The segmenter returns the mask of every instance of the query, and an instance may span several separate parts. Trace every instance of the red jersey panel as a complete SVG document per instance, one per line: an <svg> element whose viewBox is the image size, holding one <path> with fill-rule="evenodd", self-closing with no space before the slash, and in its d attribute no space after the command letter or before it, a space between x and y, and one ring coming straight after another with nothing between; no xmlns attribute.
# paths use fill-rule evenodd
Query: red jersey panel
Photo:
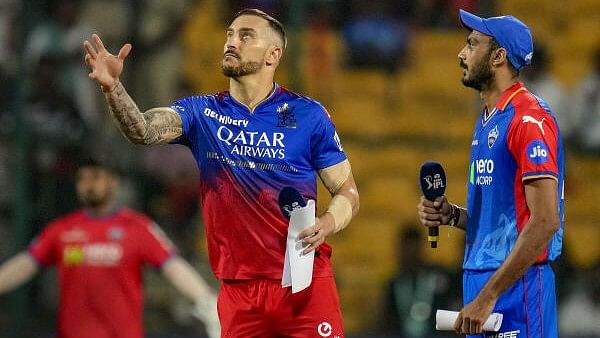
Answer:
<svg viewBox="0 0 600 338"><path fill-rule="evenodd" d="M159 268L174 252L173 247L158 227L146 216L128 209L122 208L105 217L94 217L81 210L60 218L48 225L29 247L29 252L41 265L57 265L59 274L60 296L58 338L142 338L142 268L146 263Z"/></svg>
<svg viewBox="0 0 600 338"><path fill-rule="evenodd" d="M525 92L516 94L511 102L514 107L514 117L509 126L507 141L508 148L517 163L517 171L515 175L514 190L518 233L520 234L530 218L530 213L526 200L524 182L529 179L550 178L562 183L562 170L558 167L562 160L561 156L562 152L559 148L560 137L557 122L549 111L549 107L545 107L545 102L540 102L532 93ZM540 263L549 259L548 246L535 262ZM563 199L560 195L559 201Z"/></svg>

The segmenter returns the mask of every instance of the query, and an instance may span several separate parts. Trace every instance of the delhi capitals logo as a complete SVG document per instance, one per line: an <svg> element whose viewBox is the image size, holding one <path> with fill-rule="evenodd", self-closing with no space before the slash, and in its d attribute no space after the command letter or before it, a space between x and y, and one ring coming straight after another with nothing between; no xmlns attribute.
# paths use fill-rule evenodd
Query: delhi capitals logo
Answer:
<svg viewBox="0 0 600 338"><path fill-rule="evenodd" d="M288 105L288 103L284 103L284 104L278 107L277 106L278 122L277 127L290 128L296 128L296 120L293 108Z"/></svg>
<svg viewBox="0 0 600 338"><path fill-rule="evenodd" d="M498 126L496 125L488 134L488 147L491 149L499 135Z"/></svg>

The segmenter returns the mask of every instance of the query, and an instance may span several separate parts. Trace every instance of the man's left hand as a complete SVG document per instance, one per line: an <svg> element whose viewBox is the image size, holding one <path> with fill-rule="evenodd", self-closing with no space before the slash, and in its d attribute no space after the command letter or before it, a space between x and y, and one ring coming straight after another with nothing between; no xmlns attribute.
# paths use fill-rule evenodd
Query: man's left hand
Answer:
<svg viewBox="0 0 600 338"><path fill-rule="evenodd" d="M497 299L492 297L487 297L481 294L480 294L470 303L465 306L460 312L454 325L455 331L459 334L478 334L483 332L483 325L491 314Z"/></svg>

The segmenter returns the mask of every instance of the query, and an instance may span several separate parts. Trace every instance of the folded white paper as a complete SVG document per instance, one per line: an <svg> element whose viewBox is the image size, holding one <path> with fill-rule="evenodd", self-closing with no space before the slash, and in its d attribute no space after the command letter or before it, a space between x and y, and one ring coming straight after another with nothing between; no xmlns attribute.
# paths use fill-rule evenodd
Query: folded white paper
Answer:
<svg viewBox="0 0 600 338"><path fill-rule="evenodd" d="M454 330L454 324L458 316L459 312L453 311L441 310L437 310L436 315L436 330ZM486 321L483 326L483 331L495 332L499 331L502 323L503 314L499 313L492 313Z"/></svg>
<svg viewBox="0 0 600 338"><path fill-rule="evenodd" d="M295 209L291 212L289 224L284 262L284 266L282 280L282 287L292 286L292 293L296 293L310 286L312 279L314 256L314 250L306 255L301 255L304 248L298 238L300 232L306 228L315 224L315 201L310 199L305 207Z"/></svg>

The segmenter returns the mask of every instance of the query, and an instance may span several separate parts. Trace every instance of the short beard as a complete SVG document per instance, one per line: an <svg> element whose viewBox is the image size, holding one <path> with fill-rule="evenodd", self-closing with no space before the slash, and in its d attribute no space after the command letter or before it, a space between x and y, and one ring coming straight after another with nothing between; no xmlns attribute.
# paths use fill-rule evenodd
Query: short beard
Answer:
<svg viewBox="0 0 600 338"><path fill-rule="evenodd" d="M222 73L226 76L232 78L238 78L244 76L253 74L257 72L261 69L262 65L260 62L255 62L249 61L247 62L242 62L237 66L233 66L223 63L222 64Z"/></svg>
<svg viewBox="0 0 600 338"><path fill-rule="evenodd" d="M491 50L486 57L472 69L470 78L464 78L463 76L462 82L464 86L469 87L475 89L480 92L485 89L489 88L494 79L494 74L491 69L491 64L490 66L489 61L491 54Z"/></svg>
<svg viewBox="0 0 600 338"><path fill-rule="evenodd" d="M107 198L102 198L94 196L91 197L87 196L88 197L84 197L80 198L80 203L83 207L88 208L93 208L91 209L97 208L107 203Z"/></svg>

